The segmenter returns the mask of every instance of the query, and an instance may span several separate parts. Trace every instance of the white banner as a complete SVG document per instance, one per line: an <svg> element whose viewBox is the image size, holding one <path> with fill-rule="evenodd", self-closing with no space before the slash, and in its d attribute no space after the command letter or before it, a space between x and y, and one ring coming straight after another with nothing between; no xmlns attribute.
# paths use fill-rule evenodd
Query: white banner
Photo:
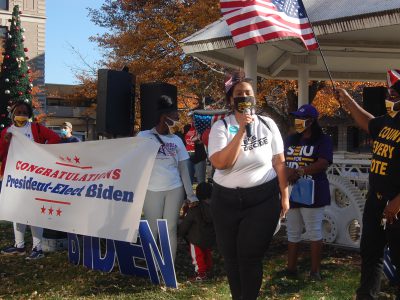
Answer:
<svg viewBox="0 0 400 300"><path fill-rule="evenodd" d="M12 138L0 195L0 219L62 231L109 239L131 242L136 240L144 199L155 157L159 148L159 144L152 140L139 137L65 144L45 145L34 143L19 133L15 133Z"/></svg>

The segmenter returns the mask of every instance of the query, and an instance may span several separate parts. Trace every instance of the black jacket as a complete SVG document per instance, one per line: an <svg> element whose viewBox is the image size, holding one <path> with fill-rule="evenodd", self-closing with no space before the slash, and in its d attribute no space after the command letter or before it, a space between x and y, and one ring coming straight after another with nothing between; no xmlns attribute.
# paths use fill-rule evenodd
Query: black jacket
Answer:
<svg viewBox="0 0 400 300"><path fill-rule="evenodd" d="M211 215L211 211L209 203L207 203L207 200L203 200L195 207L189 208L188 212L179 227L179 234L183 237L189 242L193 244L202 248L208 248L212 247L215 243L215 233Z"/></svg>

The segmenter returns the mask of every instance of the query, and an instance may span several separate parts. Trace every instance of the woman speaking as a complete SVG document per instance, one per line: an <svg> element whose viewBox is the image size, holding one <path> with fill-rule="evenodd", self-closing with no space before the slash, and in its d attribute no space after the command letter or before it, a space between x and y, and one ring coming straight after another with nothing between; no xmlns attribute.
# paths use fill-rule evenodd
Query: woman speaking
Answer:
<svg viewBox="0 0 400 300"><path fill-rule="evenodd" d="M255 104L254 92L252 86L247 79L235 79L231 80L232 85L226 86L226 100L233 110L232 114L214 124L210 132L208 149L210 160L216 170L213 178L214 184L211 204L218 247L225 261L225 267L233 299L244 299L249 300L257 298L261 286L263 273L262 260L272 238L280 217L284 216L289 208L288 187L285 172L284 147L280 132L272 119L252 114ZM281 195L281 202L279 198L279 191Z"/></svg>

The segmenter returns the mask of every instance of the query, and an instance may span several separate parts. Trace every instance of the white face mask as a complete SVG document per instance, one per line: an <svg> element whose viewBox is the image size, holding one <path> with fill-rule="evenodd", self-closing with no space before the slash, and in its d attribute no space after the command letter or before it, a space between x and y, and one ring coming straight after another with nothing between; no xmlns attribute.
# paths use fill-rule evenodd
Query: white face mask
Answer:
<svg viewBox="0 0 400 300"><path fill-rule="evenodd" d="M306 125L306 121L308 120L300 119L295 119L295 129L297 133L303 133L306 129L307 128Z"/></svg>
<svg viewBox="0 0 400 300"><path fill-rule="evenodd" d="M168 117L165 117L172 123L171 125L166 122L165 123L168 127L170 135L171 134L172 134L178 131L179 131L180 126L181 122L177 120L174 120Z"/></svg>
<svg viewBox="0 0 400 300"><path fill-rule="evenodd" d="M395 110L395 104L398 107L400 103L400 101L398 101L394 102L389 100L385 100L385 104L387 113L392 117L395 117L399 111L400 110Z"/></svg>

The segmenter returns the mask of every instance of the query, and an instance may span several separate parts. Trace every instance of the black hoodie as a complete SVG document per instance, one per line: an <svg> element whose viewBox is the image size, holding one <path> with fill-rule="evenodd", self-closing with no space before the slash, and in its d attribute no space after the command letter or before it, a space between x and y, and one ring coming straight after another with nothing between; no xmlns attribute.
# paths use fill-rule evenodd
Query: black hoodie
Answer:
<svg viewBox="0 0 400 300"><path fill-rule="evenodd" d="M215 233L213 224L212 219L210 206L208 200L201 200L198 205L189 209L187 213L179 227L179 234L192 244L193 244L202 248L211 248L215 243Z"/></svg>

